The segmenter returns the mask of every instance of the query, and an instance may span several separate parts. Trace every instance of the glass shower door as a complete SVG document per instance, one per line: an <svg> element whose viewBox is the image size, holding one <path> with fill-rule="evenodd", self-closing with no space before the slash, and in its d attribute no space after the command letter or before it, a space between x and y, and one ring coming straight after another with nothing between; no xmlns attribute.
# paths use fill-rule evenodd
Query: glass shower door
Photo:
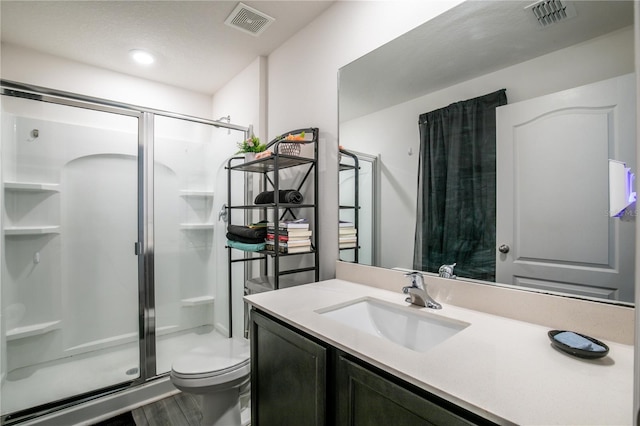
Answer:
<svg viewBox="0 0 640 426"><path fill-rule="evenodd" d="M134 244L138 239L138 117L112 113L106 108L102 111L2 96L2 179L3 185L1 306L3 321L1 329L2 416L131 381L139 377L138 288L138 259L134 252Z"/></svg>
<svg viewBox="0 0 640 426"><path fill-rule="evenodd" d="M154 116L154 172L153 176L154 198L154 253L156 372L160 374L170 371L173 360L182 353L213 340L226 338L229 334L229 303L225 243L226 224L219 215L226 200L226 182L217 180L226 173L219 173L226 161L237 149L236 143L244 139L244 132L214 127L214 125L162 116Z"/></svg>

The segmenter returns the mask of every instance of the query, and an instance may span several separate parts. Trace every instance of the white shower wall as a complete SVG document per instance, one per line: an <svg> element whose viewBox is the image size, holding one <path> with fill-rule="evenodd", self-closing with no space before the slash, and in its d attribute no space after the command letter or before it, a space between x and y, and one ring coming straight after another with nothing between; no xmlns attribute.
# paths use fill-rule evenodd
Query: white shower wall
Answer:
<svg viewBox="0 0 640 426"><path fill-rule="evenodd" d="M4 243L3 310L8 313L5 323L7 340L7 371L11 380L11 373L17 369L92 350L101 343L122 341L119 336L136 331L136 311L128 308L136 305L136 259L128 249L128 257L116 246L123 234L130 233L135 241L136 231L135 163L137 119L120 117L117 131L43 119L49 110L61 112L59 107L45 106L31 116L13 115L13 139L3 139L3 145L12 156L3 155L5 196ZM43 186L47 191L24 190L29 184ZM109 221L118 221L118 226L109 231ZM92 122L99 121L99 113L92 113ZM115 216L134 213L132 218ZM129 170L129 175L112 172ZM119 206L108 210L103 206Z"/></svg>
<svg viewBox="0 0 640 426"><path fill-rule="evenodd" d="M2 371L13 381L29 373L21 368L138 341L138 266L133 244L137 239L137 119L74 109L73 119L60 110L67 108L39 103L35 110L27 111L24 100L3 101L3 129L14 129L11 135L3 134L4 229L2 301L4 315L2 339L6 350ZM219 167L234 144L214 142L213 137L242 139L240 131L230 135L224 130L158 117L156 123L154 180L156 313L158 334L180 333L204 327L213 328L216 297L216 251L225 252L214 243L217 210L214 202L221 194L214 194ZM59 227L52 233L34 235L7 235L7 230L18 226ZM45 184L46 191L31 191L7 189L6 182ZM31 137L33 129L38 129L38 138ZM130 363L138 365L137 355Z"/></svg>
<svg viewBox="0 0 640 426"><path fill-rule="evenodd" d="M156 117L155 126L154 214L155 226L155 280L157 329L160 334L185 330L203 326L214 327L214 314L217 309L227 309L219 302L218 278L220 268L226 272L226 265L216 261L216 257L225 247L216 243L216 234L225 233L224 222L217 222L219 200L226 195L216 191L217 168L223 162L231 143L222 142L229 137L227 130L163 117ZM233 132L235 138L241 140L240 132ZM226 327L221 331L226 335Z"/></svg>

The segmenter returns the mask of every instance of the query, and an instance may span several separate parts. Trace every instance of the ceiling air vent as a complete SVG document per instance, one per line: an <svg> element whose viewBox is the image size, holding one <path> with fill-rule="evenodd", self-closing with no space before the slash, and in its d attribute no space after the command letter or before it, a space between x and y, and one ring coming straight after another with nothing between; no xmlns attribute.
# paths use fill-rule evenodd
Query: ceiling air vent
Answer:
<svg viewBox="0 0 640 426"><path fill-rule="evenodd" d="M570 2L557 0L544 0L531 4L524 9L530 9L540 26L545 27L571 18L577 16L577 13L574 6Z"/></svg>
<svg viewBox="0 0 640 426"><path fill-rule="evenodd" d="M240 2L225 21L225 24L255 36L260 35L275 19L261 12Z"/></svg>

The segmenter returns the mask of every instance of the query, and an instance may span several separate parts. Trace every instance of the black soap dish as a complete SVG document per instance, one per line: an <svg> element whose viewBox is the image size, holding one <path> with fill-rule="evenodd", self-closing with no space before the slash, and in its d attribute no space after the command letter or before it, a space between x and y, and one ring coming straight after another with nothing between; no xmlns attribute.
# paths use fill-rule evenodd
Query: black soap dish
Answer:
<svg viewBox="0 0 640 426"><path fill-rule="evenodd" d="M547 333L554 347L562 351L581 358L600 358L606 356L609 351L609 347L602 342L596 339L576 332L563 330L552 330Z"/></svg>

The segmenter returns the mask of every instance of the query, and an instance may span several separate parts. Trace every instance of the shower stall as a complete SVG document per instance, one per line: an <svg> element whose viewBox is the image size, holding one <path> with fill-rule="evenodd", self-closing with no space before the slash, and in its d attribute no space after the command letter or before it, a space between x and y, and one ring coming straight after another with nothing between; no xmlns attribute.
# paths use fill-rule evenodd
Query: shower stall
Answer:
<svg viewBox="0 0 640 426"><path fill-rule="evenodd" d="M218 220L226 187L225 160L235 152L237 142L246 138L250 129L228 123L189 117L3 81L1 135L2 217L0 327L0 407L3 422L9 424L111 393L145 384L167 374L176 355L206 340L229 338L233 332L231 304L234 296L226 278L225 223Z"/></svg>

